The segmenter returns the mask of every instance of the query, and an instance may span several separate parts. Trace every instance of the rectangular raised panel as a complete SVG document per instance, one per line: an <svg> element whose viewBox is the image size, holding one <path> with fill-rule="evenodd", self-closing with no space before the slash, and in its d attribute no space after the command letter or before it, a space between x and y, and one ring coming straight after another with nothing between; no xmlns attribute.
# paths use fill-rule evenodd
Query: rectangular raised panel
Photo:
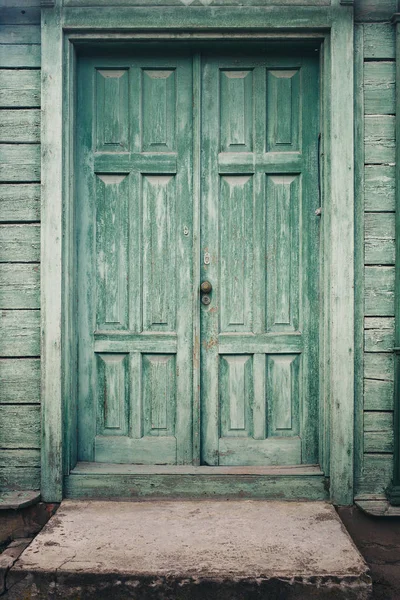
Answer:
<svg viewBox="0 0 400 600"><path fill-rule="evenodd" d="M99 69L96 73L96 123L97 137L96 150L101 151L114 152L128 149L129 129L129 119L128 70L124 69Z"/></svg>
<svg viewBox="0 0 400 600"><path fill-rule="evenodd" d="M174 331L176 318L176 255L175 210L176 203L175 192L175 177L167 175L149 175L143 177L142 183L143 203L143 322L144 330L153 330Z"/></svg>
<svg viewBox="0 0 400 600"><path fill-rule="evenodd" d="M149 69L142 69L142 147L143 151L150 151L165 152L175 150L175 143L176 85L176 76L174 70Z"/></svg>
<svg viewBox="0 0 400 600"><path fill-rule="evenodd" d="M97 292L96 296L97 308L97 327L101 329L126 329L128 319L128 284L127 280L128 258L128 220L129 178L123 175L98 175L97 180L96 209L96 253L97 275Z"/></svg>
<svg viewBox="0 0 400 600"><path fill-rule="evenodd" d="M98 400L97 433L104 435L127 435L129 424L128 412L129 406L129 395L128 368L129 362L127 354L97 354L98 378Z"/></svg>
<svg viewBox="0 0 400 600"><path fill-rule="evenodd" d="M268 415L268 436L296 436L299 432L299 399L300 395L299 384L300 355L280 354L280 355L267 355L267 393Z"/></svg>
<svg viewBox="0 0 400 600"><path fill-rule="evenodd" d="M291 175L277 176L267 176L266 199L267 240L266 245L267 263L266 267L267 277L267 312L266 317L267 331L297 331L299 326L299 264L300 260L299 219L299 206L300 202L299 177Z"/></svg>
<svg viewBox="0 0 400 600"><path fill-rule="evenodd" d="M220 84L221 130L220 135L222 152L248 152L252 151L253 143L253 75L252 71L235 70L221 70L220 75Z"/></svg>
<svg viewBox="0 0 400 600"><path fill-rule="evenodd" d="M220 306L221 332L234 332L251 331L252 325L253 252L253 176L234 175L222 177L220 187L220 212L219 216L220 224L220 275L221 297Z"/></svg>
<svg viewBox="0 0 400 600"><path fill-rule="evenodd" d="M221 436L251 437L252 435L253 370L252 365L253 357L246 355L226 355L220 357L220 394L221 416Z"/></svg>
<svg viewBox="0 0 400 600"><path fill-rule="evenodd" d="M153 436L173 436L175 432L176 396L175 355L149 354L144 354L143 359L142 374L144 429L144 435Z"/></svg>
<svg viewBox="0 0 400 600"><path fill-rule="evenodd" d="M300 130L300 112L301 108L300 103L300 70L293 70L276 69L267 71L267 151L295 151L299 149Z"/></svg>

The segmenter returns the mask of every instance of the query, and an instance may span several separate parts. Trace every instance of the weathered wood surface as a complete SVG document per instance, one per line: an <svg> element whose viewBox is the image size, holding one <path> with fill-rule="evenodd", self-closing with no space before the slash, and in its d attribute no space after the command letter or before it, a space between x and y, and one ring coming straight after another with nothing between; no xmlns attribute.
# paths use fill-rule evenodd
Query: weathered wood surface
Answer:
<svg viewBox="0 0 400 600"><path fill-rule="evenodd" d="M370 379L366 379L364 382L364 410L368 410L372 411L376 410L385 411L389 411L393 410L393 402L394 386L393 381L382 381Z"/></svg>
<svg viewBox="0 0 400 600"><path fill-rule="evenodd" d="M35 25L3 25L0 29L0 44L40 44L41 36L40 28Z"/></svg>
<svg viewBox="0 0 400 600"><path fill-rule="evenodd" d="M390 454L365 454L364 459L363 471L361 476L356 479L355 494L358 497L370 497L376 494L383 494L391 480L393 471L393 456Z"/></svg>
<svg viewBox="0 0 400 600"><path fill-rule="evenodd" d="M0 468L5 467L12 467L16 468L27 467L40 467L40 449L28 448L30 449L4 449L4 448L0 450Z"/></svg>
<svg viewBox="0 0 400 600"><path fill-rule="evenodd" d="M17 491L20 490L38 490L40 487L40 468L36 467L21 467L17 468L7 465L7 466L0 468L0 489Z"/></svg>
<svg viewBox="0 0 400 600"><path fill-rule="evenodd" d="M384 115L395 115L395 62L366 62L364 65L364 98L365 114Z"/></svg>
<svg viewBox="0 0 400 600"><path fill-rule="evenodd" d="M12 109L10 110L0 110L0 143L36 143L40 142L40 110L34 109L22 110L24 109Z"/></svg>
<svg viewBox="0 0 400 600"><path fill-rule="evenodd" d="M365 216L365 265L394 265L395 259L395 217L393 213L367 213Z"/></svg>
<svg viewBox="0 0 400 600"><path fill-rule="evenodd" d="M387 22L382 24L368 24L364 25L364 59L384 59L388 60L395 59L395 30L391 23Z"/></svg>
<svg viewBox="0 0 400 600"><path fill-rule="evenodd" d="M40 276L39 265L35 264L0 264L0 309L24 309L28 308L32 309L36 309L40 308Z"/></svg>
<svg viewBox="0 0 400 600"><path fill-rule="evenodd" d="M9 44L2 44L0 47L0 67L13 68L40 67L41 61L41 49L40 45L30 44L17 44L13 45Z"/></svg>
<svg viewBox="0 0 400 600"><path fill-rule="evenodd" d="M40 359L19 358L11 359L0 359L0 404L34 404L40 402Z"/></svg>
<svg viewBox="0 0 400 600"><path fill-rule="evenodd" d="M365 120L365 164L394 164L395 160L395 117L390 115L366 115Z"/></svg>
<svg viewBox="0 0 400 600"><path fill-rule="evenodd" d="M34 109L23 110L21 109L12 109L10 110L0 110L0 143L36 143L40 142L40 110Z"/></svg>
<svg viewBox="0 0 400 600"><path fill-rule="evenodd" d="M40 107L40 70L22 70L0 69L0 108L35 108Z"/></svg>
<svg viewBox="0 0 400 600"><path fill-rule="evenodd" d="M397 9L397 4L396 0L354 0L354 10L355 20L359 22L376 21L388 21Z"/></svg>
<svg viewBox="0 0 400 600"><path fill-rule="evenodd" d="M395 211L395 167L383 165L367 165L365 168L365 210L378 212L391 211Z"/></svg>
<svg viewBox="0 0 400 600"><path fill-rule="evenodd" d="M394 381L394 364L393 353L364 353L364 374L367 379Z"/></svg>
<svg viewBox="0 0 400 600"><path fill-rule="evenodd" d="M366 316L394 316L394 300L395 278L395 267L369 266L365 267L364 287L365 291L364 298L364 312Z"/></svg>
<svg viewBox="0 0 400 600"><path fill-rule="evenodd" d="M40 220L40 184L0 184L0 222L36 222Z"/></svg>
<svg viewBox="0 0 400 600"><path fill-rule="evenodd" d="M0 437L3 448L22 448L40 448L40 406L24 405L0 405Z"/></svg>
<svg viewBox="0 0 400 600"><path fill-rule="evenodd" d="M39 356L40 352L40 311L36 310L2 310L0 317L0 326L2 334L0 340L0 357L32 357Z"/></svg>
<svg viewBox="0 0 400 600"><path fill-rule="evenodd" d="M393 430L393 412L364 412L364 451L367 453L393 452L394 433Z"/></svg>
<svg viewBox="0 0 400 600"><path fill-rule="evenodd" d="M39 262L40 258L40 225L36 224L26 224L22 225L0 225L0 262L10 262L14 263L19 262Z"/></svg>
<svg viewBox="0 0 400 600"><path fill-rule="evenodd" d="M365 317L365 352L391 352L394 346L394 317Z"/></svg>
<svg viewBox="0 0 400 600"><path fill-rule="evenodd" d="M4 25L31 25L35 24L40 26L40 22L41 10L39 6L28 7L23 4L23 0L19 0L19 7L6 7L2 5L0 8L0 22Z"/></svg>
<svg viewBox="0 0 400 600"><path fill-rule="evenodd" d="M40 148L40 144L0 144L0 182L40 182L40 177L41 161Z"/></svg>

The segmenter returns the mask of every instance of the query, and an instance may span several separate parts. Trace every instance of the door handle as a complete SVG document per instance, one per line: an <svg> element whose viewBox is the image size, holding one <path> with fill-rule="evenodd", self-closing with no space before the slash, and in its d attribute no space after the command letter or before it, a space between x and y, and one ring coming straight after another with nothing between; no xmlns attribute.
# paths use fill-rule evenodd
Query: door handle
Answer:
<svg viewBox="0 0 400 600"><path fill-rule="evenodd" d="M209 281L205 281L201 283L200 287L200 291L204 294L209 294L212 290L212 285Z"/></svg>

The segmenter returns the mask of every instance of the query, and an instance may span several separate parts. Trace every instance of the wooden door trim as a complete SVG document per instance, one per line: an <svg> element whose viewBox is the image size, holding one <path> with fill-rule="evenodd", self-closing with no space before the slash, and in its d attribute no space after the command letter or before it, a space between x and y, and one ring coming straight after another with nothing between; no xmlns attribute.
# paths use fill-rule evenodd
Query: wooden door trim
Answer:
<svg viewBox="0 0 400 600"><path fill-rule="evenodd" d="M330 480L330 497L335 504L351 504L353 499L354 411L354 219L353 59L353 10L351 6L341 6L339 0L332 0L332 6L308 7L293 7L284 12L278 7L251 7L245 11L230 7L218 7L220 28L216 32L216 17L202 7L186 8L182 19L182 8L164 7L163 29L159 28L158 10L131 8L118 11L110 7L98 9L63 8L58 0L53 7L42 7L42 238L41 263L42 425L42 498L46 501L60 501L64 495L63 479L76 464L76 397L74 333L73 254L73 192L71 184L73 172L74 87L77 44L92 42L176 39L176 31L185 32L187 40L209 40L217 43L221 39L303 41L312 36L323 40L322 82L323 130L323 233L321 343L321 400L322 409L321 431L323 440L320 464ZM116 28L124 33L114 33Z"/></svg>

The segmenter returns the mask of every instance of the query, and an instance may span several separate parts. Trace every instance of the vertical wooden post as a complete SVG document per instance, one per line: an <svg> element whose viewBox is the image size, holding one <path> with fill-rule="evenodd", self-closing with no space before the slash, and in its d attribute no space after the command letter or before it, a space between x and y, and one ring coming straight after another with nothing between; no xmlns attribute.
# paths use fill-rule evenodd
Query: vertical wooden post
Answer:
<svg viewBox="0 0 400 600"><path fill-rule="evenodd" d="M62 500L63 487L62 474L62 371L61 339L62 325L62 153L62 33L60 0L54 6L47 0L42 1L42 113L41 150L42 154L41 227L41 352L42 364L41 397L42 404L41 487L42 500L50 502L58 502Z"/></svg>
<svg viewBox="0 0 400 600"><path fill-rule="evenodd" d="M353 19L348 17L353 14L353 6L340 6L331 31L332 41L331 74L331 114L330 219L331 223L330 234L331 243L330 262L330 392L331 418L330 451L331 500L337 505L348 505L353 503L354 461L354 134L353 130L354 114L353 56L354 52L354 28Z"/></svg>
<svg viewBox="0 0 400 600"><path fill-rule="evenodd" d="M396 28L396 166L395 170L396 176L396 212L395 221L396 225L395 229L396 247L395 274L395 323L394 374L395 379L394 394L394 468L392 484L388 492L388 497L391 504L398 506L400 505L400 179L400 122L399 118L400 114L400 12L393 16L392 21Z"/></svg>

